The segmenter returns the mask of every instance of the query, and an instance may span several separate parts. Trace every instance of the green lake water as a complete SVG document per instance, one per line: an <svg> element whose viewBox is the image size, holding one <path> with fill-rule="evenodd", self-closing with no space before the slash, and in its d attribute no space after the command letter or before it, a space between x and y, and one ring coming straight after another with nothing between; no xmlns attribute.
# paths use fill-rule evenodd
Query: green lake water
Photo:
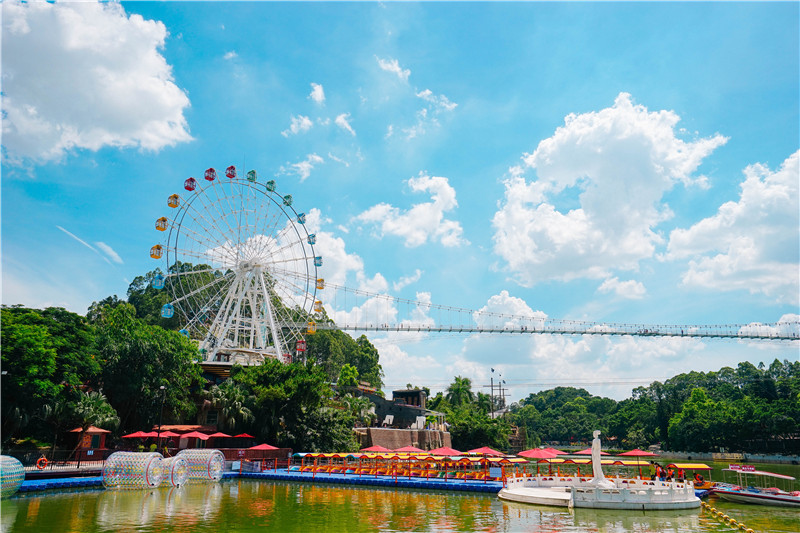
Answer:
<svg viewBox="0 0 800 533"><path fill-rule="evenodd" d="M701 510L662 512L601 511L585 509L564 509L516 504L501 501L493 494L423 491L315 483L299 483L230 479L219 483L136 491L103 490L73 490L20 494L0 504L0 527L3 532L37 531L48 532L150 532L161 531L200 532L253 531L302 532L416 531L657 532L720 532L734 530ZM756 531L795 533L800 531L800 510L784 508L729 503L712 499L712 505ZM770 465L770 470L796 475L799 467Z"/></svg>

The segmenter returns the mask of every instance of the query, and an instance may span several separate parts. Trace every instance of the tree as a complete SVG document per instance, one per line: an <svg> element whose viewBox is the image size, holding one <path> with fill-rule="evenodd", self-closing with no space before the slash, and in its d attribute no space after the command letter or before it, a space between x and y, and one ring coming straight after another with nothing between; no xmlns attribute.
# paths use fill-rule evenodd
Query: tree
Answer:
<svg viewBox="0 0 800 533"><path fill-rule="evenodd" d="M119 418L115 410L108 402L104 394L100 392L92 391L81 393L77 401L72 408L75 417L81 429L76 450L80 445L86 432L90 426L94 426L104 428L116 428L119 424Z"/></svg>
<svg viewBox="0 0 800 533"><path fill-rule="evenodd" d="M457 407L474 401L474 395L471 389L471 379L460 376L456 376L453 381L447 389L447 399L449 403L455 407Z"/></svg>
<svg viewBox="0 0 800 533"><path fill-rule="evenodd" d="M230 378L218 386L214 384L210 391L206 391L206 397L210 400L213 407L219 410L219 423L220 429L234 429L238 424L252 422L254 418L253 414L248 405L252 400L241 385L235 384Z"/></svg>
<svg viewBox="0 0 800 533"><path fill-rule="evenodd" d="M124 428L138 428L157 422L159 410L156 406L161 404L160 386L165 385L165 406L177 418L188 416L197 411L192 395L195 390L199 395L201 380L199 366L195 364L197 350L195 345L179 333L165 330L159 326L152 326L135 317L135 309L129 304L122 304L115 307L102 309L97 325L96 348L103 368L101 378L110 403L118 410Z"/></svg>
<svg viewBox="0 0 800 533"><path fill-rule="evenodd" d="M350 389L357 388L359 381L359 374L357 368L349 364L345 364L341 370L337 382L337 386L338 390L343 391Z"/></svg>

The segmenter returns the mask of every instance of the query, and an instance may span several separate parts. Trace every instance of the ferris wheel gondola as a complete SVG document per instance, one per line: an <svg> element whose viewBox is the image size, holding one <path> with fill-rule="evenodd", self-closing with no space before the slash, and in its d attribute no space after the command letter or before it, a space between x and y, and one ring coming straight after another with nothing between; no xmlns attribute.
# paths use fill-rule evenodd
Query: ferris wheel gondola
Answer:
<svg viewBox="0 0 800 533"><path fill-rule="evenodd" d="M275 182L258 183L255 170L247 171L245 179L237 177L236 167L230 165L225 171L226 180L218 180L214 167L204 171L205 185L191 177L184 182L185 197L175 194L169 196L167 205L175 210L173 217L159 217L155 228L166 235L166 243L154 245L149 252L152 258L166 260L165 274L154 277L152 287L169 291L170 299L162 308L162 317L167 318L177 315L182 321L181 333L196 341L205 361L247 361L252 365L269 356L290 363L293 353L304 351L303 336L315 330L313 317L319 314L320 304L316 296L318 288L324 287L324 281L317 275L323 259L314 252L315 236L306 230L307 215L293 209L291 195L279 195Z"/></svg>

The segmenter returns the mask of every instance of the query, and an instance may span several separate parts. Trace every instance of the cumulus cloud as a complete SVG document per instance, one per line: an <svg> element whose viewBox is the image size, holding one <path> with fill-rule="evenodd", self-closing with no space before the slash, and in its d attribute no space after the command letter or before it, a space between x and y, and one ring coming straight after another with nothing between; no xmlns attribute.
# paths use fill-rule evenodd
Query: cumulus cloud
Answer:
<svg viewBox="0 0 800 533"><path fill-rule="evenodd" d="M643 105L634 105L629 94L621 93L610 108L579 115L569 115L553 136L540 142L535 151L524 155L522 165L510 169L510 176L505 182L505 200L494 216L494 250L505 263L504 267L522 286L531 286L542 280L556 279L566 281L577 278L607 278L615 270L635 270L641 260L653 257L657 245L663 242L654 227L673 216L662 196L676 184L704 186L705 178L693 175L704 158L727 140L719 135L692 141L681 140L674 134L679 118L673 111L648 111ZM579 205L561 204L565 197L577 197ZM535 171L536 177L529 183L523 175L530 170Z"/></svg>
<svg viewBox="0 0 800 533"><path fill-rule="evenodd" d="M171 67L161 54L167 34L165 24L135 15L128 16L119 3L90 3L4 2L3 9L2 133L5 159L18 164L25 158L36 160L58 160L71 150L80 149L98 150L104 146L131 147L154 150L192 140L183 112L190 104L188 97L175 83Z"/></svg>
<svg viewBox="0 0 800 533"><path fill-rule="evenodd" d="M396 235L404 239L406 247L417 247L429 241L439 241L443 246L451 247L469 243L462 237L462 227L457 221L446 219L443 215L457 207L456 194L445 177L433 177L420 173L419 177L408 179L408 185L413 192L427 192L431 194L432 201L415 205L405 212L385 202L374 206L355 217L357 221L377 224L382 234Z"/></svg>
<svg viewBox="0 0 800 533"><path fill-rule="evenodd" d="M297 116L292 116L291 121L290 127L288 129L281 132L281 136L287 137L290 135L295 135L299 133L308 131L313 125L313 122L307 116L299 115Z"/></svg>
<svg viewBox="0 0 800 533"><path fill-rule="evenodd" d="M627 299L640 299L644 297L646 293L646 290L643 284L634 280L621 281L616 277L605 279L603 282L597 289L599 293L612 293L619 297Z"/></svg>
<svg viewBox="0 0 800 533"><path fill-rule="evenodd" d="M323 87L321 84L311 83L312 91L308 97L318 104L323 104L325 100L325 95Z"/></svg>
<svg viewBox="0 0 800 533"><path fill-rule="evenodd" d="M741 191L738 201L729 201L720 206L716 214L704 219L687 229L676 229L670 232L667 259L690 258L688 270L683 275L682 282L688 286L727 291L734 290L746 290L753 294L760 293L780 303L798 304L800 297L800 214L800 198L798 191L800 152L795 152L774 172L762 164L749 165L744 171L745 179L741 184Z"/></svg>
<svg viewBox="0 0 800 533"><path fill-rule="evenodd" d="M403 81L407 81L409 77L411 72L407 69L403 69L399 64L398 59L384 59L376 57L376 59L380 68L385 71L395 74L397 77Z"/></svg>
<svg viewBox="0 0 800 533"><path fill-rule="evenodd" d="M289 166L281 166L278 173L281 174L291 174L299 176L301 182L306 180L310 176L311 172L316 165L324 162L323 158L315 153L307 155L306 159L297 163L287 164Z"/></svg>
<svg viewBox="0 0 800 533"><path fill-rule="evenodd" d="M345 114L338 115L335 119L335 124L355 137L356 133L349 123L350 116L349 112Z"/></svg>

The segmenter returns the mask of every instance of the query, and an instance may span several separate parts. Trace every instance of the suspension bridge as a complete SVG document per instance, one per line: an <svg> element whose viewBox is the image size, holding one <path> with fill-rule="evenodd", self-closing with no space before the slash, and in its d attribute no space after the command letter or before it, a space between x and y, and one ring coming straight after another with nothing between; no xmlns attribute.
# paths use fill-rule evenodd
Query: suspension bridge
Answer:
<svg viewBox="0 0 800 533"><path fill-rule="evenodd" d="M478 310L435 304L424 299L414 300L327 283L320 295L326 299L322 306L326 314L318 313L318 320L307 325L314 330L333 329L358 332L444 333L526 335L587 335L653 337L679 337L709 339L731 339L777 341L800 341L800 319L767 323L699 325L695 324L656 324L569 320L551 318L539 311L517 314L493 312L485 308ZM332 322L323 319L326 315Z"/></svg>

